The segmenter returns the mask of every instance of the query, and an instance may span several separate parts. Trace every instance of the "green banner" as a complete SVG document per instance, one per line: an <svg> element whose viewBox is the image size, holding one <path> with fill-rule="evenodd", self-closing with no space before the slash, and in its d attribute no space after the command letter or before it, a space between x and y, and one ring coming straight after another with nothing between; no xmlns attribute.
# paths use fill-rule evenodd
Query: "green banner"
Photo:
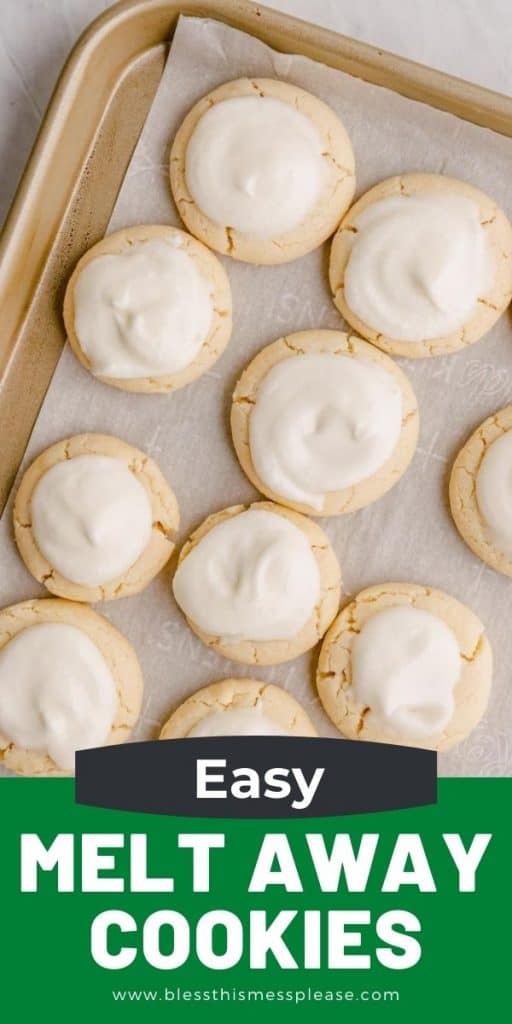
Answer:
<svg viewBox="0 0 512 1024"><path fill-rule="evenodd" d="M440 779L438 804L415 809L323 819L256 821L178 818L98 809L74 804L74 781L3 779L2 786L1 904L2 908L2 1017L28 1020L207 1020L272 1019L385 1020L480 1019L483 1014L508 1005L510 824L511 779Z"/></svg>

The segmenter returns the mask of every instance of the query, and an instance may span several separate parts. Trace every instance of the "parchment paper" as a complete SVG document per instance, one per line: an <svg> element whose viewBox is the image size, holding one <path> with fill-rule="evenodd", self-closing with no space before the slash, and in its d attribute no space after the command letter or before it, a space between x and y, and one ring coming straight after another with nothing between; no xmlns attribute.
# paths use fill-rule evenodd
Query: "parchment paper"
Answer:
<svg viewBox="0 0 512 1024"><path fill-rule="evenodd" d="M391 580L411 580L443 588L470 605L486 624L495 655L495 675L489 711L479 728L456 750L439 758L441 775L512 775L512 632L510 618L511 581L486 568L465 546L451 522L446 497L448 470L458 449L479 422L512 399L512 328L508 312L483 341L459 354L428 360L399 360L417 392L421 414L420 446L409 471L387 496L365 510L323 522L340 559L347 594L373 583ZM275 76L304 87L328 102L342 117L356 151L357 194L391 174L422 170L459 176L486 190L512 213L512 141L304 58L278 54L250 36L211 21L182 17L175 35L165 73L118 199L109 229L140 223L180 223L167 186L169 143L186 112L201 96L223 82L241 76ZM238 466L228 428L230 397L239 373L258 350L284 333L315 327L343 329L343 323L332 302L326 276L328 246L298 261L281 267L257 268L225 259L234 295L234 330L230 346L213 370L185 389L168 396L131 396L98 383L82 368L66 347L31 439L24 466L49 444L77 432L96 431L114 433L145 450L158 461L175 490L181 507L180 544L209 512L258 497ZM140 595L98 607L134 643L142 663L146 687L143 713L134 738L153 738L173 708L196 689L228 675L255 676L285 686L305 705L323 736L338 735L319 706L313 685L317 652L271 669L235 665L206 648L189 630L173 600L168 569ZM10 503L0 525L0 605L44 595L19 560L12 537Z"/></svg>

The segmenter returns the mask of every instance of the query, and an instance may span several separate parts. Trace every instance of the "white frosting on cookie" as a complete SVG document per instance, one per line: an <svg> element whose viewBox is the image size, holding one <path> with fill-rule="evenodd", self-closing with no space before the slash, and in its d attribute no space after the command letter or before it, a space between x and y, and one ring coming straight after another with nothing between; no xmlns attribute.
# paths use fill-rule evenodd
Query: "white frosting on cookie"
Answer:
<svg viewBox="0 0 512 1024"><path fill-rule="evenodd" d="M187 733L187 737L232 736L284 736L289 735L288 731L280 727L271 719L265 715L260 706L249 708L229 708L224 711L220 710L213 710L203 718Z"/></svg>
<svg viewBox="0 0 512 1024"><path fill-rule="evenodd" d="M374 330L392 339L415 342L446 336L462 327L473 314L478 299L488 292L493 280L493 263L477 202L459 194L418 194L413 196L395 195L376 200L350 222L356 229L344 278L345 299L349 309Z"/></svg>
<svg viewBox="0 0 512 1024"><path fill-rule="evenodd" d="M74 583L93 586L102 584L123 576L145 550L151 538L152 526L152 510L149 496L144 487L123 461L114 457L96 454L86 454L59 462L45 472L35 487L31 500L32 531L37 546L52 568Z"/></svg>
<svg viewBox="0 0 512 1024"><path fill-rule="evenodd" d="M30 626L20 632L0 650L0 733L20 749L46 754L63 770L73 771L75 750L103 745L110 734L117 710L118 700L115 683L101 652L84 631L69 624L57 623L43 623Z"/></svg>
<svg viewBox="0 0 512 1024"><path fill-rule="evenodd" d="M352 694L357 703L367 708L374 728L379 727L384 735L393 735L414 740L426 739L442 732L448 724L454 712L454 688L461 673L461 659L459 646L453 631L440 617L425 610L404 605L382 609L369 618L355 638L352 649Z"/></svg>
<svg viewBox="0 0 512 1024"><path fill-rule="evenodd" d="M232 640L263 641L292 639L308 621L320 599L321 589L319 568L308 539L301 529L282 515L263 509L250 509L217 524L195 545L179 566L174 577L173 586L175 598L187 617L206 634Z"/></svg>
<svg viewBox="0 0 512 1024"><path fill-rule="evenodd" d="M214 104L203 114L194 130L187 146L185 173L187 186L197 206L216 224L262 238L273 238L299 227L314 207L326 183L327 171L323 155L324 144L316 127L310 119L291 105L278 99L253 95L232 98Z"/></svg>
<svg viewBox="0 0 512 1024"><path fill-rule="evenodd" d="M476 496L479 509L487 528L488 538L497 549L508 557L512 557L512 429L499 436L488 448L476 474Z"/></svg>
<svg viewBox="0 0 512 1024"><path fill-rule="evenodd" d="M212 285L201 272L177 235L172 238L157 238L135 243L121 253L100 255L90 261L78 275L74 290L75 330L82 350L90 362L90 370L96 375L121 379L159 377L181 371L195 360L210 331L214 311Z"/></svg>
<svg viewBox="0 0 512 1024"><path fill-rule="evenodd" d="M363 358L325 353L299 355L282 360L269 371L259 386L249 422L249 435L252 462L261 481L276 495L321 510L327 493L355 485L375 473L391 455L399 439L402 425L402 394L396 379L379 365Z"/></svg>

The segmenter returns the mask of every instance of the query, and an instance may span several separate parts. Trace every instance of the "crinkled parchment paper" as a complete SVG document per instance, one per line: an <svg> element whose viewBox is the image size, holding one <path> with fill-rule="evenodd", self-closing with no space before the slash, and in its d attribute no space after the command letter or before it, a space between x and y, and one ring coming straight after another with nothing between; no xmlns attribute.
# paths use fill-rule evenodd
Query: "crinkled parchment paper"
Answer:
<svg viewBox="0 0 512 1024"><path fill-rule="evenodd" d="M429 360L400 360L416 391L421 409L421 433L418 451L407 474L387 496L361 512L327 521L325 526L340 559L347 595L378 581L413 580L445 589L470 605L486 624L495 654L495 677L488 714L471 738L440 760L440 775L512 775L512 676L511 581L486 568L464 545L451 522L447 504L447 475L456 452L478 423L512 398L512 328L507 313L484 340L460 354ZM512 141L303 58L278 54L252 37L211 21L183 17L179 24L159 90L117 202L110 226L112 230L140 222L180 224L168 187L169 143L186 112L205 93L225 81L242 76L275 76L306 88L328 102L343 119L355 149L358 194L386 176L409 171L441 172L464 178L487 191L512 213ZM258 497L238 466L230 440L228 421L231 392L242 369L258 350L284 333L310 328L344 328L331 299L326 275L327 246L298 261L279 267L257 268L225 259L234 297L234 333L228 349L210 373L177 393L166 396L131 396L96 382L65 349L33 434L24 465L50 443L80 431L111 432L144 449L158 461L177 493L181 511L180 543L209 512ZM144 707L136 738L153 738L172 709L196 688L230 675L255 676L285 686L304 704L324 736L337 735L315 697L314 674L317 652L269 670L234 665L203 646L187 627L174 602L168 569L141 595L105 605L99 609L133 641L142 662L146 683ZM10 505L0 527L0 600L2 605L43 594L23 566L13 546Z"/></svg>

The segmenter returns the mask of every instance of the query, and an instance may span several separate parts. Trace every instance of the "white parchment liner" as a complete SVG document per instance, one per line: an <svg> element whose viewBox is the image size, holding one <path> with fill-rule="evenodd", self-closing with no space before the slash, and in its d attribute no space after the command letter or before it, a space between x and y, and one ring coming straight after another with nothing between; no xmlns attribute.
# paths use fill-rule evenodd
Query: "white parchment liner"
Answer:
<svg viewBox="0 0 512 1024"><path fill-rule="evenodd" d="M422 415L419 448L409 471L387 496L366 510L324 522L340 560L347 595L376 582L405 579L443 588L470 605L486 624L495 655L495 676L488 714L478 729L454 751L440 757L440 775L512 775L512 632L510 621L512 581L489 570L466 548L453 526L447 506L447 478L451 462L463 442L480 421L512 399L512 328L508 312L481 342L456 355L420 361L399 360L416 390ZM109 230L143 222L180 224L168 187L169 143L186 112L202 95L227 80L243 76L275 76L308 89L329 103L344 120L356 154L357 195L388 175L411 171L441 172L466 179L490 193L512 214L512 140L301 57L278 54L248 35L208 20L181 18L164 75L116 205ZM241 371L258 350L284 333L316 327L343 329L343 322L333 305L327 282L327 246L298 261L281 267L257 268L225 259L234 295L234 329L231 344L211 373L169 397L129 395L97 383L65 348L31 439L24 466L49 444L77 432L97 431L115 434L146 450L158 462L177 493L181 511L180 543L206 515L227 505L254 500L258 496L241 471L231 445L228 423L231 393ZM142 662L146 686L143 714L134 738L153 738L172 709L197 688L229 675L253 676L285 686L304 704L323 736L338 735L319 706L313 683L317 651L284 665L258 669L233 664L206 648L188 629L171 595L169 568L141 595L98 607L133 641ZM0 525L0 605L44 594L21 564L12 539L10 502Z"/></svg>

